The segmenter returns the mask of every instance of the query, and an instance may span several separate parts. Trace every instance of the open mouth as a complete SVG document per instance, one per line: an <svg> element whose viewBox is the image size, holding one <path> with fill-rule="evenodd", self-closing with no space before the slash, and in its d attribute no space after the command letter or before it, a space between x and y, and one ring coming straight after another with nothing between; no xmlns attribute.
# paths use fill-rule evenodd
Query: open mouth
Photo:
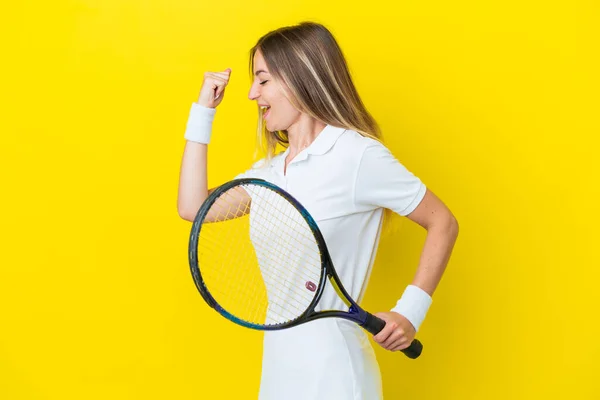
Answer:
<svg viewBox="0 0 600 400"><path fill-rule="evenodd" d="M269 113L269 111L271 107L269 106L262 106L261 108L263 112L263 118L266 118Z"/></svg>

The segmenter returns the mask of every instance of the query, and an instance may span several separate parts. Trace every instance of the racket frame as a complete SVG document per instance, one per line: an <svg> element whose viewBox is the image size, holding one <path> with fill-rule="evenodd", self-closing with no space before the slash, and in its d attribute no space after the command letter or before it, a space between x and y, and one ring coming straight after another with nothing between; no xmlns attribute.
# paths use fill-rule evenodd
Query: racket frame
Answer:
<svg viewBox="0 0 600 400"><path fill-rule="evenodd" d="M237 324L252 329L267 331L281 330L322 318L332 317L341 318L355 322L372 334L375 335L381 331L385 325L385 321L362 309L347 292L335 270L323 236L316 222L303 205L290 194L276 185L262 179L254 178L242 178L227 182L215 189L207 198L199 209L192 225L188 251L190 268L196 287L208 305L224 317ZM275 192L290 202L300 213L306 221L314 236L321 255L321 276L313 299L304 312L295 319L284 323L268 325L256 324L241 319L232 314L218 304L208 289L204 281L199 267L197 250L202 224L211 207L221 194L237 186L242 186L248 184L262 186ZM328 278L340 297L349 307L348 311L334 310L328 310L314 311L323 293ZM420 355L422 347L421 343L415 339L409 348L402 350L409 358L415 358Z"/></svg>

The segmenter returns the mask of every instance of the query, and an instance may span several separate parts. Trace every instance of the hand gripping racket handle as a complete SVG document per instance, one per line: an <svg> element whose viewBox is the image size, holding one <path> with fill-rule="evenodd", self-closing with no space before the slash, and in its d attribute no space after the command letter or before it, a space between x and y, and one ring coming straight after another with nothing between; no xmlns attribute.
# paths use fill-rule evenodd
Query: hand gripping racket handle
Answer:
<svg viewBox="0 0 600 400"><path fill-rule="evenodd" d="M367 312L366 315L367 315L363 328L369 332L374 335L378 334L386 325L385 321ZM409 347L401 350L405 355L412 359L415 359L419 357L422 351L423 345L418 339L414 339Z"/></svg>

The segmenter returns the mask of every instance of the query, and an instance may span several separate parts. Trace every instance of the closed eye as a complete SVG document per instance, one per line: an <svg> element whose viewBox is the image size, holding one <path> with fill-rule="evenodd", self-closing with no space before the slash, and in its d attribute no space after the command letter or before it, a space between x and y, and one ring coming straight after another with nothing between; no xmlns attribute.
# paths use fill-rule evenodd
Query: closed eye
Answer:
<svg viewBox="0 0 600 400"><path fill-rule="evenodd" d="M260 82L260 85L263 85L269 81L267 80Z"/></svg>

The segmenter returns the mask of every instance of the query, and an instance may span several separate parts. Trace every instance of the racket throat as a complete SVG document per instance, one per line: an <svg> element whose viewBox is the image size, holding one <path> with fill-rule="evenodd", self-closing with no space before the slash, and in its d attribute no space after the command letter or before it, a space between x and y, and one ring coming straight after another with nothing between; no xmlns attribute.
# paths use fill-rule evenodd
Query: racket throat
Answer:
<svg viewBox="0 0 600 400"><path fill-rule="evenodd" d="M360 314L358 309L355 305L351 305L348 310L349 313L353 315L358 315Z"/></svg>
<svg viewBox="0 0 600 400"><path fill-rule="evenodd" d="M349 306L348 312L350 315L351 319L358 323L360 326L364 327L367 322L368 317L366 312L361 309L355 305L354 304Z"/></svg>

